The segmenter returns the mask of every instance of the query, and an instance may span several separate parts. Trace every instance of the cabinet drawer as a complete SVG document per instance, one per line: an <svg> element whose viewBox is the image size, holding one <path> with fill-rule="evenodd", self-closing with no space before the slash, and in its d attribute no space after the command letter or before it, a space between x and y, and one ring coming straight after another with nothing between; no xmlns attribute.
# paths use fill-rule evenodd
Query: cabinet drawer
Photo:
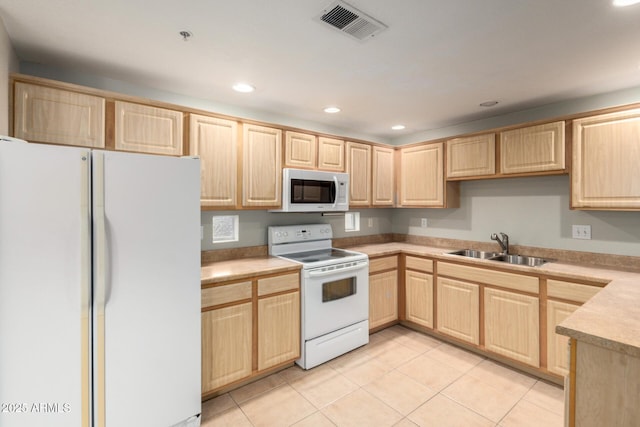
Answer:
<svg viewBox="0 0 640 427"><path fill-rule="evenodd" d="M564 299L583 303L587 301L600 291L602 288L595 286L581 284L557 280L551 279L547 279L547 297Z"/></svg>
<svg viewBox="0 0 640 427"><path fill-rule="evenodd" d="M537 277L527 276L499 271L478 268L455 264L445 263L438 263L438 275L442 275L471 281L484 283L490 285L497 286L530 293L539 294L539 280Z"/></svg>
<svg viewBox="0 0 640 427"><path fill-rule="evenodd" d="M201 306L204 308L233 302L247 299L251 299L252 295L251 281L243 282L215 287L202 290L201 299Z"/></svg>
<svg viewBox="0 0 640 427"><path fill-rule="evenodd" d="M258 296L260 296L290 290L299 289L299 285L300 281L298 272L297 273L289 274L271 277L258 280Z"/></svg>
<svg viewBox="0 0 640 427"><path fill-rule="evenodd" d="M398 257L394 255L395 256L382 257L380 258L370 259L369 264L369 274L374 273L380 271L393 269L397 269L398 263Z"/></svg>
<svg viewBox="0 0 640 427"><path fill-rule="evenodd" d="M432 273L433 271L433 261L429 259L420 258L411 256L406 256L405 260L407 269L411 269L425 272Z"/></svg>

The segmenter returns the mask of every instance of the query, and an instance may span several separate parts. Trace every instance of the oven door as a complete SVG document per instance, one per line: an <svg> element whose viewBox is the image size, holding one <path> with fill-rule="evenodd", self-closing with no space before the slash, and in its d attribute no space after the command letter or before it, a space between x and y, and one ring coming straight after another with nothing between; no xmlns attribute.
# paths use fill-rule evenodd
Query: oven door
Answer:
<svg viewBox="0 0 640 427"><path fill-rule="evenodd" d="M308 269L303 270L302 295L303 336L306 341L339 329L368 319L369 303L368 260L363 260L355 265L336 270L324 268Z"/></svg>

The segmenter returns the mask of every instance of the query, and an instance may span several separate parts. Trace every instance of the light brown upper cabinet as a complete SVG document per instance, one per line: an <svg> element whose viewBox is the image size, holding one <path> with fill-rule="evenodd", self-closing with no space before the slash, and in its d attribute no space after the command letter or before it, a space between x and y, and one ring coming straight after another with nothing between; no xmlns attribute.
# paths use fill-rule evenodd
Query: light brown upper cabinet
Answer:
<svg viewBox="0 0 640 427"><path fill-rule="evenodd" d="M347 171L350 175L350 183L349 206L369 206L371 202L371 145L348 141L346 149L347 153Z"/></svg>
<svg viewBox="0 0 640 427"><path fill-rule="evenodd" d="M242 142L243 156L243 170L242 205L248 207L279 207L281 203L282 170L281 161L282 131L278 129L250 124L243 124L243 138Z"/></svg>
<svg viewBox="0 0 640 427"><path fill-rule="evenodd" d="M345 142L342 140L324 137L318 137L318 160L317 165L318 169L331 171L344 172L345 170Z"/></svg>
<svg viewBox="0 0 640 427"><path fill-rule="evenodd" d="M395 151L393 148L389 148L377 146L373 146L372 151L372 204L375 206L394 206L395 185L394 163L395 159L394 155Z"/></svg>
<svg viewBox="0 0 640 427"><path fill-rule="evenodd" d="M178 156L183 154L183 112L139 104L120 101L115 101L115 146L116 150L155 154L173 155Z"/></svg>
<svg viewBox="0 0 640 427"><path fill-rule="evenodd" d="M626 111L599 115L573 120L573 131L572 193L571 208L623 210L636 210L640 208L640 108Z"/></svg>
<svg viewBox="0 0 640 427"><path fill-rule="evenodd" d="M496 158L495 143L495 133L485 134L451 139L446 142L447 154L447 178L458 178L462 177L491 175L495 174L495 162Z"/></svg>
<svg viewBox="0 0 640 427"><path fill-rule="evenodd" d="M16 82L14 86L14 136L28 141L79 146L93 148L105 148L105 99L101 97L64 90L20 82Z"/></svg>
<svg viewBox="0 0 640 427"><path fill-rule="evenodd" d="M459 205L459 201L457 197L457 183L448 183L445 188L444 169L444 143L431 143L408 147L400 148L399 195L399 205L405 207L455 207Z"/></svg>
<svg viewBox="0 0 640 427"><path fill-rule="evenodd" d="M500 133L500 173L505 174L513 174L555 171L563 171L565 167L565 125L564 121L550 123L505 131Z"/></svg>
<svg viewBox="0 0 640 427"><path fill-rule="evenodd" d="M237 160L238 126L236 121L206 116L191 114L189 118L189 151L191 155L200 156L201 174L201 207L235 207L237 203Z"/></svg>
<svg viewBox="0 0 640 427"><path fill-rule="evenodd" d="M298 168L316 168L317 139L315 135L289 131L285 131L285 167Z"/></svg>

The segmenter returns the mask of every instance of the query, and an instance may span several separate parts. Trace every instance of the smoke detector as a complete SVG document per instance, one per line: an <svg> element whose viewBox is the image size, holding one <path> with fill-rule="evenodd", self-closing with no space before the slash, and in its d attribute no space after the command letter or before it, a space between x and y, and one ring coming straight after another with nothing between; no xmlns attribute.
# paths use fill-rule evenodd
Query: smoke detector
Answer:
<svg viewBox="0 0 640 427"><path fill-rule="evenodd" d="M334 29L359 41L365 41L375 36L379 33L387 29L386 25L348 4L342 1L336 1L324 9L322 13L315 19L324 23Z"/></svg>

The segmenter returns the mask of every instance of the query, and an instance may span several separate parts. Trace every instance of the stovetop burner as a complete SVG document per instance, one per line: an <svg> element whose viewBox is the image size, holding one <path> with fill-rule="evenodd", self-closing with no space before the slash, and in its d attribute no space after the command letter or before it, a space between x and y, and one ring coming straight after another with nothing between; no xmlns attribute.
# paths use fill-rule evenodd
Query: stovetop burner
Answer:
<svg viewBox="0 0 640 427"><path fill-rule="evenodd" d="M346 257L353 256L353 254L339 249L331 248L330 249L304 252L294 253L282 255L283 257L299 262L304 263L321 262L319 261L335 260Z"/></svg>

